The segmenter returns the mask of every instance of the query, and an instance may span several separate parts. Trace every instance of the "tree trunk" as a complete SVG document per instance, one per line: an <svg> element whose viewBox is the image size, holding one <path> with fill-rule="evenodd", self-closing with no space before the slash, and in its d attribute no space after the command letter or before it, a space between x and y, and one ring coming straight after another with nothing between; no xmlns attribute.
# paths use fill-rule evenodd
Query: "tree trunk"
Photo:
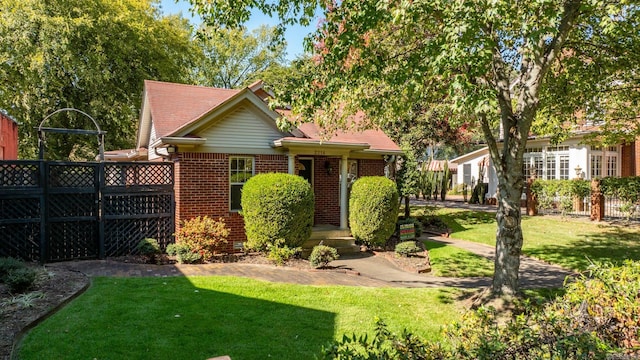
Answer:
<svg viewBox="0 0 640 360"><path fill-rule="evenodd" d="M404 211L404 215L405 219L410 217L410 198L409 196L405 196L404 199L405 204Z"/></svg>
<svg viewBox="0 0 640 360"><path fill-rule="evenodd" d="M519 172L512 169L506 178L499 176L498 181L499 182L497 195L498 207L496 218L498 227L496 237L495 271L493 280L492 291L495 294L504 294L511 295L516 293L519 288L519 272L520 258L523 241L523 237L521 225L521 216L520 201L523 187Z"/></svg>

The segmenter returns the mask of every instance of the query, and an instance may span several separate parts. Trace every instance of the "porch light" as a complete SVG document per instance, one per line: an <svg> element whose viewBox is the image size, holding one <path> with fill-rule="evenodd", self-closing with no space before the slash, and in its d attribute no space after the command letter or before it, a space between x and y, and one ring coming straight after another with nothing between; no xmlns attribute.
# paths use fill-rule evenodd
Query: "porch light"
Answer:
<svg viewBox="0 0 640 360"><path fill-rule="evenodd" d="M333 171L333 168L330 161L326 160L324 166L326 170L327 174L327 175L331 175Z"/></svg>
<svg viewBox="0 0 640 360"><path fill-rule="evenodd" d="M173 154L177 152L177 147L174 145L168 145L166 149L167 149L167 153L169 154Z"/></svg>

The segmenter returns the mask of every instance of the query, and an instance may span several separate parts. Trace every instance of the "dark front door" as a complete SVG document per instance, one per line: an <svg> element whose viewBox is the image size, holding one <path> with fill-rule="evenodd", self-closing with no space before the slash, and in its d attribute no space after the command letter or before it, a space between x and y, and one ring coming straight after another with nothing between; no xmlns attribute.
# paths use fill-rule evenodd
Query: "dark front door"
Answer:
<svg viewBox="0 0 640 360"><path fill-rule="evenodd" d="M313 159L309 158L302 158L298 160L299 164L298 169L298 175L306 179L309 183L313 185Z"/></svg>

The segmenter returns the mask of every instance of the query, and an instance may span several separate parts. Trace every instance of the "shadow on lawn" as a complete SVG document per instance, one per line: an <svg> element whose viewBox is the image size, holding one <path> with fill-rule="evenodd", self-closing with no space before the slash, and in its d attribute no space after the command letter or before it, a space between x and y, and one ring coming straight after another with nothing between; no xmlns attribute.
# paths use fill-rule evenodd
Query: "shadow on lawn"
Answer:
<svg viewBox="0 0 640 360"><path fill-rule="evenodd" d="M495 213L483 212L466 210L468 211L457 211L438 215L446 224L450 228L452 233L468 230L466 226L478 224L488 224L495 223Z"/></svg>
<svg viewBox="0 0 640 360"><path fill-rule="evenodd" d="M623 227L605 227L603 231L597 234L587 234L580 240L571 242L563 246L551 245L547 245L530 248L525 248L524 252L528 255L550 262L563 265L565 267L576 270L585 270L592 262L597 263L603 262L620 263L625 259L640 260L640 233L636 231L631 231Z"/></svg>
<svg viewBox="0 0 640 360"><path fill-rule="evenodd" d="M25 340L19 355L21 359L52 358L129 358L170 359L204 359L228 354L233 359L309 359L320 353L321 347L332 341L335 324L335 313L269 301L271 291L260 291L263 287L251 282L229 282L212 290L206 289L217 280L195 279L193 284L187 277L169 277L165 278L94 278L92 286L86 293L35 329ZM276 285L263 288L282 292ZM282 296L274 293L273 298Z"/></svg>

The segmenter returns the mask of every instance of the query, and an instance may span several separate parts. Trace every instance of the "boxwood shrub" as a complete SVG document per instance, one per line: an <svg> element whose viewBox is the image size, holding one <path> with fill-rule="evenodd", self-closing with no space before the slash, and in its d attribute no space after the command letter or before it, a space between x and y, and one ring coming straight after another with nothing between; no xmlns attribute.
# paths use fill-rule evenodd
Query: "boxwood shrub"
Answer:
<svg viewBox="0 0 640 360"><path fill-rule="evenodd" d="M313 224L314 212L314 195L310 185L303 177L282 173L267 173L254 176L245 183L242 190L241 206L244 219L247 239L246 247L252 249L263 251L277 239L283 239L285 245L291 248L299 247L310 237Z"/></svg>
<svg viewBox="0 0 640 360"><path fill-rule="evenodd" d="M399 198L397 188L394 182L387 178L379 176L373 176L371 177L363 177L357 180L352 186L351 194L349 202L350 207L349 211L350 215L349 221L352 234L357 240L369 245L378 246L384 244L389 237L394 233L398 216Z"/></svg>

